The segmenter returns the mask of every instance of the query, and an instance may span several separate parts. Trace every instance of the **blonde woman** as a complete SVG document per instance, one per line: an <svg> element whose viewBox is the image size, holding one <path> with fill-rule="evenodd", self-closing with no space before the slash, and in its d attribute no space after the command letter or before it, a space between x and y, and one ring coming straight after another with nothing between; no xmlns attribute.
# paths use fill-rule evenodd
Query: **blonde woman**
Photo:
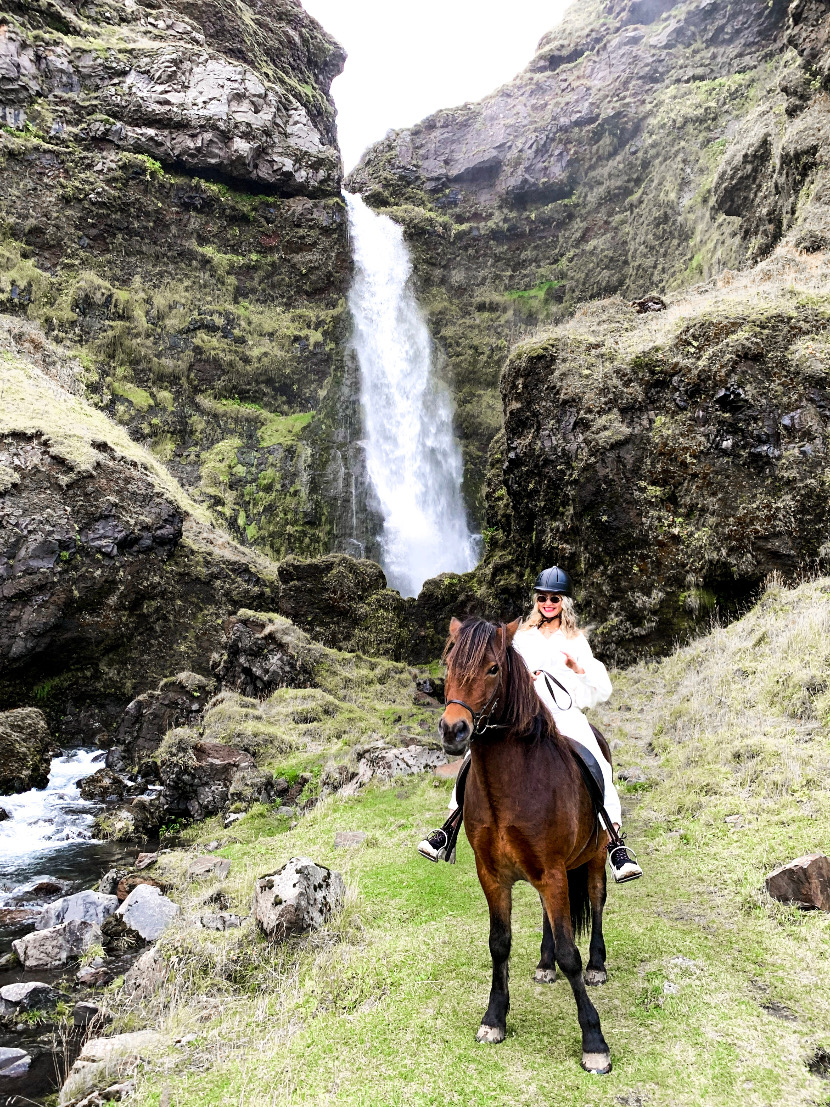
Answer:
<svg viewBox="0 0 830 1107"><path fill-rule="evenodd" d="M555 566L542 571L534 585L533 609L513 638L513 645L534 677L537 694L551 713L560 732L586 748L594 757L602 770L604 782L604 805L616 830L620 830L622 817L620 799L613 780L613 772L583 712L610 698L612 687L605 665L594 657L586 637L579 628L571 594L571 583L567 573ZM623 845L609 845L609 859L614 879L619 883L642 877L642 870ZM419 844L420 854L434 861L445 859L448 834L442 827ZM450 802L451 820L457 807L454 791Z"/></svg>

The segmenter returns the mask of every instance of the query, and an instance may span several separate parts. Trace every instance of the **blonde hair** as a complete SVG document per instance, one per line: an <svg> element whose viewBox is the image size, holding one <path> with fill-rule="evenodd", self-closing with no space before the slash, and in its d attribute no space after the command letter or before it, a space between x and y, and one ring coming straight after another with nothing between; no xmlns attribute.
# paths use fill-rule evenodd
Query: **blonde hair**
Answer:
<svg viewBox="0 0 830 1107"><path fill-rule="evenodd" d="M572 598L563 595L560 620L560 628L567 639L576 639L581 633L579 626L574 604ZM544 622L538 606L537 594L534 590L532 596L533 608L522 624L522 629L528 629L539 626Z"/></svg>

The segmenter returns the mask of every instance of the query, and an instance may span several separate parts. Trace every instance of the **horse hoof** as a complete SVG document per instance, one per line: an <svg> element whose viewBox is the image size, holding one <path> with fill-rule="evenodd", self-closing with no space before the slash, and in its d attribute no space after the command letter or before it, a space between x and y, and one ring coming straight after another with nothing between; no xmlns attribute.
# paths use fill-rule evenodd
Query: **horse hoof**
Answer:
<svg viewBox="0 0 830 1107"><path fill-rule="evenodd" d="M604 969L589 969L584 972L584 981L587 986L595 986L607 983L607 971Z"/></svg>
<svg viewBox="0 0 830 1107"><path fill-rule="evenodd" d="M540 984L552 984L556 982L557 978L557 971L555 967L552 969L544 969L538 968L535 970L534 979L535 983Z"/></svg>
<svg viewBox="0 0 830 1107"><path fill-rule="evenodd" d="M506 1036L506 1032L503 1028L489 1026L482 1024L477 1032L476 1039L478 1043L494 1044L498 1044L504 1041Z"/></svg>
<svg viewBox="0 0 830 1107"><path fill-rule="evenodd" d="M603 1075L610 1073L612 1068L610 1053L590 1053L584 1052L582 1055L581 1065L584 1070L592 1074Z"/></svg>

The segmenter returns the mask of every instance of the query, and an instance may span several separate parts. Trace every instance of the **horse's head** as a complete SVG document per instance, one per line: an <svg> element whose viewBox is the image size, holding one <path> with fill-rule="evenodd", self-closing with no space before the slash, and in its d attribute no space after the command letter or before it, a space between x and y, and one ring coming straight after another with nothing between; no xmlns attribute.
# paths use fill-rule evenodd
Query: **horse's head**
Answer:
<svg viewBox="0 0 830 1107"><path fill-rule="evenodd" d="M443 654L447 667L445 694L447 705L439 723L439 729L446 754L462 754L472 738L478 719L484 720L492 715L494 720L503 714L508 690L508 649L521 621L517 620L507 625L495 625L476 617L469 617L462 622L455 618L451 620L449 637Z"/></svg>

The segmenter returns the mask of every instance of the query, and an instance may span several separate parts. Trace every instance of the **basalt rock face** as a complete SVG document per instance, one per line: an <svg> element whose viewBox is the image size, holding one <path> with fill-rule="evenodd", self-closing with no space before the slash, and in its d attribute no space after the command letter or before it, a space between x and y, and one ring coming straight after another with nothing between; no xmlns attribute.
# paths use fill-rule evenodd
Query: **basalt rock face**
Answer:
<svg viewBox="0 0 830 1107"><path fill-rule="evenodd" d="M329 84L342 67L344 53L295 0L266 0L228 5L217 0L130 0L126 3L49 0L39 5L12 2L0 16L0 203L4 237L0 250L0 309L37 322L52 338L79 346L85 354L84 391L165 462L196 499L211 506L237 540L279 556L291 552L308 557L350 545L352 474L361 486L361 454L349 447L357 404L349 400L344 348L348 325L342 301L351 269Z"/></svg>
<svg viewBox="0 0 830 1107"><path fill-rule="evenodd" d="M0 712L0 796L24 792L34 788L45 788L48 781L52 747L52 741L43 712L30 707Z"/></svg>
<svg viewBox="0 0 830 1107"><path fill-rule="evenodd" d="M447 356L445 372L456 399L456 426L465 451L468 498L482 519L487 449L501 423L497 379L517 330L564 321L581 302L618 294L627 300L678 289L759 260L785 239L801 250L822 251L829 239L821 158L830 143L826 95L828 17L826 4L817 0L596 0L571 7L562 24L544 38L528 68L514 80L480 102L437 113L414 127L393 134L369 151L347 184L402 223L414 250L421 293L439 346Z"/></svg>
<svg viewBox="0 0 830 1107"><path fill-rule="evenodd" d="M826 471L830 440L830 311L826 272L794 253L781 252L743 277L727 276L708 292L677 300L663 313L643 317L619 298L585 306L571 322L516 347L502 378L506 428L493 448L489 495L491 547L476 577L483 595L496 588L519 606L539 565L567 565L577 580L577 606L593 627L593 647L623 663L647 652L663 652L695 629L707 626L715 609L725 614L740 608L772 572L793 580L812 567L830 564L830 497Z"/></svg>
<svg viewBox="0 0 830 1107"><path fill-rule="evenodd" d="M131 698L169 673L200 665L207 674L209 657L222 639L221 620L256 594L264 606L275 607L279 588L273 565L238 547L213 526L155 459L131 441L126 432L57 381L79 390L71 360L61 358L40 339L42 350L7 341L0 362L3 402L0 412L0 708L38 702L61 739L93 740L110 730ZM38 335L26 332L33 344Z"/></svg>

